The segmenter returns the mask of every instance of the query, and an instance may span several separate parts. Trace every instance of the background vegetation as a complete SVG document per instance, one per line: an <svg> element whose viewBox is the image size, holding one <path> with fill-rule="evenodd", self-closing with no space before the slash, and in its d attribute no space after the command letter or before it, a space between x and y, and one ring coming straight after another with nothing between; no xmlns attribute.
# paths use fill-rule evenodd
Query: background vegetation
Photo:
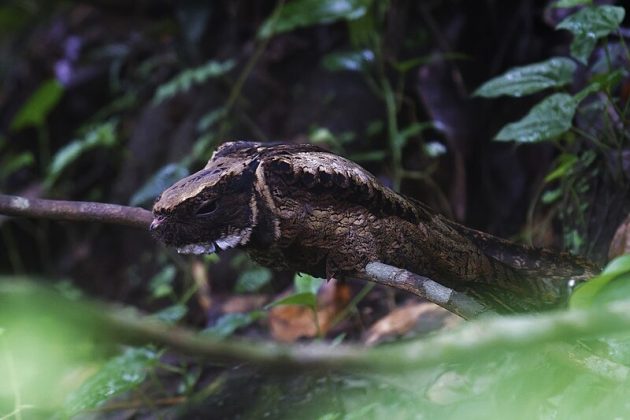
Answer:
<svg viewBox="0 0 630 420"><path fill-rule="evenodd" d="M628 20L622 3L572 0L499 2L374 0L184 1L60 1L8 0L0 8L0 191L16 195L120 203L149 208L156 195L171 183L202 166L220 142L237 139L315 143L357 161L378 176L382 182L467 225L527 243L570 250L606 265L611 238L630 210L629 78ZM629 344L627 336L630 260L622 256L572 297L573 310L535 316L459 323L455 318L405 294L360 283L339 284L258 267L239 251L197 258L182 257L154 242L148 233L120 227L1 218L0 231L0 418L99 417L304 417L325 419L394 416L405 418L464 417L580 418L623 417L628 411ZM224 347L252 362L236 364L165 344L157 335L134 346L121 344L157 321L188 328L211 343L231 343L238 338L254 341L261 353L241 353L242 347ZM310 356L292 359L268 344L318 341ZM403 341L349 354L343 344L373 345L404 337ZM286 357L288 369L271 362Z"/></svg>

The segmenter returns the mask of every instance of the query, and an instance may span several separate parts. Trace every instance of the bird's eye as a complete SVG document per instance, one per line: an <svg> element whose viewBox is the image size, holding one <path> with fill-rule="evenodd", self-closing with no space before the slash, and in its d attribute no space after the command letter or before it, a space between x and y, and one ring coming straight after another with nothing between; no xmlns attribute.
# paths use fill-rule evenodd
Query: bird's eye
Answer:
<svg viewBox="0 0 630 420"><path fill-rule="evenodd" d="M205 202L197 209L196 214L198 216L203 216L208 215L212 213L216 210L217 206L217 204L216 200L210 200Z"/></svg>

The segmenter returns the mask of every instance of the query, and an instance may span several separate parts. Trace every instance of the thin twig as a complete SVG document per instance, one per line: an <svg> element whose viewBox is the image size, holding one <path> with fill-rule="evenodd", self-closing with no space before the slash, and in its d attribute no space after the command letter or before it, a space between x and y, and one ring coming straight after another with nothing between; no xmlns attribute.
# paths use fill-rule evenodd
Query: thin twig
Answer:
<svg viewBox="0 0 630 420"><path fill-rule="evenodd" d="M82 221L108 223L147 229L153 218L151 212L142 208L103 203L38 199L0 194L0 214L23 217L38 218L65 221Z"/></svg>

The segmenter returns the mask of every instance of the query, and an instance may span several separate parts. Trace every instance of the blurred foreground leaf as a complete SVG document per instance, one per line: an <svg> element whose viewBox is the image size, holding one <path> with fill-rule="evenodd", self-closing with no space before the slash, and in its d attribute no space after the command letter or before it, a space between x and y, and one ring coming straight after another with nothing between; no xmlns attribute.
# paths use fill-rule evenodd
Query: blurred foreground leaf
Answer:
<svg viewBox="0 0 630 420"><path fill-rule="evenodd" d="M134 389L144 381L149 371L155 367L160 355L154 350L142 347L143 348L129 348L123 354L108 361L97 373L82 384L80 388L69 396L64 409L68 415L73 415L83 410L96 408L113 397L127 391Z"/></svg>
<svg viewBox="0 0 630 420"><path fill-rule="evenodd" d="M570 301L571 308L587 308L595 304L601 304L608 303L613 300L630 298L630 253L616 258L607 264L605 268L600 274L589 281L579 286L572 295ZM615 285L618 287L610 287Z"/></svg>

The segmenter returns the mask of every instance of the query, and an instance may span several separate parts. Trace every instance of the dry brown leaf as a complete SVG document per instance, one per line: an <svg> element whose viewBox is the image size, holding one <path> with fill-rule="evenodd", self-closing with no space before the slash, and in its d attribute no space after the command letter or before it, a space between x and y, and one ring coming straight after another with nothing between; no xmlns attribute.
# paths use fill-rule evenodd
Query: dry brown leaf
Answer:
<svg viewBox="0 0 630 420"><path fill-rule="evenodd" d="M422 302L408 305L403 307L397 308L371 326L365 335L364 344L371 346L377 344L386 340L405 335L411 331L422 332L427 332L446 327L450 327L458 323L462 319L446 310L434 304L427 302Z"/></svg>
<svg viewBox="0 0 630 420"><path fill-rule="evenodd" d="M271 335L277 340L283 342L294 342L300 338L318 336L318 330L314 312L308 307L296 305L282 305L270 309L268 320ZM319 335L324 336L330 329L335 318L347 305L351 299L350 290L347 285L331 280L322 286L317 296L317 320L319 324Z"/></svg>
<svg viewBox="0 0 630 420"><path fill-rule="evenodd" d="M621 224L616 231L614 236L611 242L608 255L609 259L612 259L621 255L630 253L630 214Z"/></svg>

